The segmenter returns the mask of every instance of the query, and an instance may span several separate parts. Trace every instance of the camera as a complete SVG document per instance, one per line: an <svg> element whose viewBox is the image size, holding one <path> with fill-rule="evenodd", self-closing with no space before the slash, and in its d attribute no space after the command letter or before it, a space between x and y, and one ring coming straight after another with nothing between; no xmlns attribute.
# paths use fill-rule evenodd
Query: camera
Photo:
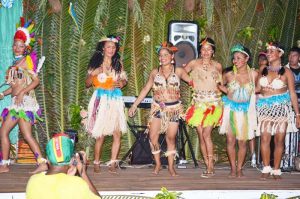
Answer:
<svg viewBox="0 0 300 199"><path fill-rule="evenodd" d="M74 159L72 164L74 165L72 166L77 166L78 163L76 158L76 154L80 155L79 156L80 161L83 165L84 164L83 155L79 152L78 152L74 154L73 159Z"/></svg>

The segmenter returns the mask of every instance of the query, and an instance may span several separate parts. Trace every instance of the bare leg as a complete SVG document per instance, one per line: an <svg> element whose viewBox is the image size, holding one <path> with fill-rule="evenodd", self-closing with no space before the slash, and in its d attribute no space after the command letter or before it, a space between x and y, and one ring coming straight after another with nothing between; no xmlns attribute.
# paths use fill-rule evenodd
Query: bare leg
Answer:
<svg viewBox="0 0 300 199"><path fill-rule="evenodd" d="M167 149L167 151L171 154L168 154L168 169L171 176L178 176L175 170L174 165L174 158L176 154L176 149L175 142L176 136L178 129L178 123L172 122L170 122L166 135Z"/></svg>
<svg viewBox="0 0 300 199"><path fill-rule="evenodd" d="M235 151L236 137L230 132L226 134L227 140L227 152L229 160L231 167L231 171L228 177L230 178L235 177L236 177L236 153Z"/></svg>
<svg viewBox="0 0 300 199"><path fill-rule="evenodd" d="M255 137L249 141L249 145L251 156L251 165L252 167L256 167L256 160L255 145Z"/></svg>
<svg viewBox="0 0 300 199"><path fill-rule="evenodd" d="M198 136L200 148L204 161L204 162L206 166L207 169L208 167L208 156L204 140L203 133L203 128L199 126L198 125L197 130Z"/></svg>
<svg viewBox="0 0 300 199"><path fill-rule="evenodd" d="M203 132L203 136L206 148L208 160L207 172L210 173L214 173L214 158L213 145L211 137L211 134L213 127L208 126L210 127L205 127Z"/></svg>
<svg viewBox="0 0 300 199"><path fill-rule="evenodd" d="M285 137L286 133L277 133L274 138L275 145L274 156L274 170L279 170L280 168L280 164L282 157L282 156L284 149L284 145ZM281 179L281 176L279 175L274 174L274 177L277 181L277 179Z"/></svg>
<svg viewBox="0 0 300 199"><path fill-rule="evenodd" d="M250 152L251 154L255 153L255 136L253 139L249 140L249 144Z"/></svg>
<svg viewBox="0 0 300 199"><path fill-rule="evenodd" d="M161 169L160 152L160 147L158 142L160 130L161 122L162 121L158 118L153 118L151 122L149 133L149 136L152 153L154 157L155 163L155 167L153 172L154 174L158 174Z"/></svg>
<svg viewBox="0 0 300 199"><path fill-rule="evenodd" d="M263 132L261 135L261 151L264 168L265 167L270 165L270 148L271 134L266 132ZM261 179L265 179L271 174L269 173L263 173L261 177Z"/></svg>
<svg viewBox="0 0 300 199"><path fill-rule="evenodd" d="M28 144L35 155L37 159L37 162L41 157L42 159L42 154L39 146L37 142L33 136L32 135L32 127L31 123L26 121L23 119L19 119L18 123L20 128L21 133L22 133L24 138ZM30 173L37 173L48 170L48 166L47 166L46 162L38 162L38 167L32 172Z"/></svg>
<svg viewBox="0 0 300 199"><path fill-rule="evenodd" d="M8 160L9 158L9 151L10 147L9 134L12 128L16 125L18 120L13 120L9 114L6 119L2 124L1 129L0 127L1 144L2 154L3 156L3 160ZM3 165L0 165L0 173L9 172L9 168L7 164Z"/></svg>
<svg viewBox="0 0 300 199"><path fill-rule="evenodd" d="M102 148L105 138L104 136L100 136L102 137L98 137L96 140L94 148L94 172L96 173L100 173L100 159Z"/></svg>
<svg viewBox="0 0 300 199"><path fill-rule="evenodd" d="M241 140L239 140L238 143L239 148L238 155L237 171L237 177L242 177L244 176L242 170L243 165L245 160L246 152L246 147L247 149L246 144L248 142Z"/></svg>
<svg viewBox="0 0 300 199"><path fill-rule="evenodd" d="M113 173L117 173L116 170L117 164L119 163L115 162L113 162L117 160L120 149L121 143L121 133L120 131L116 131L115 133L114 131L113 138L112 148L111 155L111 160L113 161L110 166L109 171Z"/></svg>

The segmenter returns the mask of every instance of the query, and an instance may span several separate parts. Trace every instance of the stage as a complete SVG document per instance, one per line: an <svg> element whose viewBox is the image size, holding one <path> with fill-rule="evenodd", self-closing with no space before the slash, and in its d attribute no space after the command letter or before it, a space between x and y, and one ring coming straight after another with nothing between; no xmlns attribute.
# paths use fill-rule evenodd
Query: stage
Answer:
<svg viewBox="0 0 300 199"><path fill-rule="evenodd" d="M281 180L276 181L271 177L265 181L259 180L260 172L255 168L245 167L244 171L245 177L241 178L228 178L229 168L227 164L216 165L216 175L210 178L201 178L200 176L203 169L198 168L194 168L192 164L188 164L188 168L182 169L177 169L179 177L170 177L167 169L163 169L158 176L151 173L152 170L151 165L141 165L133 166L124 164L125 169L118 170L119 174L113 174L109 173L107 167L103 166L100 174L94 174L92 168L88 168L88 174L99 192L103 195L123 195L154 196L160 192L161 187L165 187L170 191L183 192L183 197L188 199L191 198L216 198L236 198L241 195L243 199L254 198L259 198L263 192L278 194L279 198L284 198L300 195L300 172L292 171L294 172L284 173ZM18 199L25 198L25 194L26 184L30 176L28 172L34 170L34 165L12 165L9 173L0 174L0 198L11 198Z"/></svg>

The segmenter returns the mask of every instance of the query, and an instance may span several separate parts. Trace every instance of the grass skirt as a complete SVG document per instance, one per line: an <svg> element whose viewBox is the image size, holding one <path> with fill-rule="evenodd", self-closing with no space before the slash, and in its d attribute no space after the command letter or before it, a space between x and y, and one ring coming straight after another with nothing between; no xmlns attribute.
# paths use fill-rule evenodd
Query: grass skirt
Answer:
<svg viewBox="0 0 300 199"><path fill-rule="evenodd" d="M206 102L200 103L202 102L192 104L187 110L186 113L186 120L187 124L193 127L197 127L200 126L204 128L205 127L212 126L214 127L220 124L220 123L222 116L223 109L221 101L215 101L213 102Z"/></svg>
<svg viewBox="0 0 300 199"><path fill-rule="evenodd" d="M94 91L94 92L88 106L88 119L86 127L88 131L92 137L97 138L102 136L111 135L116 131L120 131L124 134L127 130L127 126L126 119L124 111L124 103L122 99L122 93L120 89L107 90L103 89L98 89Z"/></svg>
<svg viewBox="0 0 300 199"><path fill-rule="evenodd" d="M151 122L153 118L160 118L161 120L161 127L160 132L161 134L166 132L169 126L169 122L177 122L184 116L183 107L180 101L179 102L172 105L168 105L163 103L160 103L160 104L154 101L151 106L150 115L150 117L148 125L151 125Z"/></svg>
<svg viewBox="0 0 300 199"><path fill-rule="evenodd" d="M5 122L7 116L9 115L14 119L19 119L21 118L31 123L32 125L37 120L42 121L41 117L40 119L42 113L40 108L35 98L28 95L24 95L22 104L18 105L15 102L16 96L13 97L11 106L7 107L8 108L3 109L1 116Z"/></svg>

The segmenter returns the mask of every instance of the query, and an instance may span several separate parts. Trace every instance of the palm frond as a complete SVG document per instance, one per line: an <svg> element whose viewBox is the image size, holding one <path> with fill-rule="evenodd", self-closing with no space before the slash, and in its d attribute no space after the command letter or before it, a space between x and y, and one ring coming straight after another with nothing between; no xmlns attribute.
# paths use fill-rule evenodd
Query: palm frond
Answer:
<svg viewBox="0 0 300 199"><path fill-rule="evenodd" d="M288 48L292 47L294 42L296 32L297 16L298 18L297 12L299 8L300 2L297 0L290 0L288 3L288 5L286 7L284 19L284 23L281 29L280 41L282 45L286 48Z"/></svg>

